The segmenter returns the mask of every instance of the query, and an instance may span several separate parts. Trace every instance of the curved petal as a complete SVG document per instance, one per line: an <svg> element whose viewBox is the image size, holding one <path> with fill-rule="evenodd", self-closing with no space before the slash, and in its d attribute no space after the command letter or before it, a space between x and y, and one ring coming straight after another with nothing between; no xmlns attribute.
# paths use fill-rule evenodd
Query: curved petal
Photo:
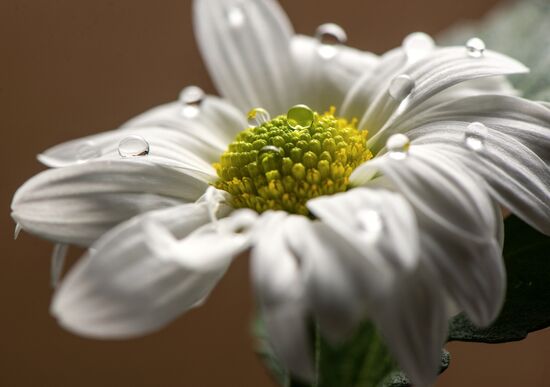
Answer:
<svg viewBox="0 0 550 387"><path fill-rule="evenodd" d="M72 166L44 171L27 181L15 194L12 203L12 216L26 231L57 242L87 246L109 229L118 223L142 212L171 206L195 200L203 194L209 185L206 181L184 173L179 169L173 169L135 160L98 160Z"/></svg>
<svg viewBox="0 0 550 387"><path fill-rule="evenodd" d="M226 150L228 144L233 141L235 136L247 126L245 115L232 105L223 99L212 96L206 96L199 105L197 115L191 118L186 117L183 113L184 106L182 102L176 101L155 107L131 119L121 126L123 128L150 127L160 127L177 130L185 133L187 137L191 137L205 146L214 149L209 152L214 151L214 162L218 158L220 153Z"/></svg>
<svg viewBox="0 0 550 387"><path fill-rule="evenodd" d="M392 291L379 300L377 304L372 306L372 311L369 315L377 326L381 334L400 367L411 380L414 385L423 386L433 385L439 372L441 357L441 350L447 337L448 317L444 293L428 268L420 265L416 271L403 278L393 286Z"/></svg>
<svg viewBox="0 0 550 387"><path fill-rule="evenodd" d="M288 107L298 102L297 98L299 90L296 89L296 77L290 53L290 39L293 33L292 28L286 16L278 4L271 0L194 0L194 14L195 36L207 67L220 93L227 98L244 112L256 107L266 108L272 115L284 113Z"/></svg>
<svg viewBox="0 0 550 387"><path fill-rule="evenodd" d="M476 324L485 325L492 321L499 311L504 297L505 281L504 270L500 249L496 240L500 224L493 204L485 192L484 185L476 176L471 174L447 152L443 152L435 146L412 146L407 158L399 160L392 158L391 154L366 163L358 169L375 168L381 171L409 201L414 206L420 229L422 259L438 276L441 284L454 299L459 307L467 313Z"/></svg>
<svg viewBox="0 0 550 387"><path fill-rule="evenodd" d="M492 125L487 127L487 133L482 151L475 152L463 145L469 122L444 121L427 124L408 132L409 136L419 144L435 144L441 148L447 147L449 156L453 158L465 166L471 171L481 177L489 193L501 204L538 230L550 236L550 168L548 162L542 159L529 148L532 147L545 154L543 148L547 141L544 129L529 123L524 124L529 128L527 133L521 134L523 126L517 121L506 130L510 135L501 132L505 125L498 125L498 120L488 120ZM517 140L516 136L524 141ZM528 142L529 146L523 145Z"/></svg>
<svg viewBox="0 0 550 387"><path fill-rule="evenodd" d="M255 215L248 211L239 211L224 219L218 220L217 224L210 224L209 203L204 201L154 212L131 219L106 234L93 245L94 252L86 255L69 274L55 294L51 309L52 313L63 327L80 335L98 338L127 338L141 335L160 329L178 316L202 301L210 292L227 269L233 257L247 248L250 239L247 230L255 220ZM223 207L220 212L227 213L227 207Z"/></svg>
<svg viewBox="0 0 550 387"><path fill-rule="evenodd" d="M429 124L434 124L432 130L437 131L435 127L439 121L463 122L467 125L472 122L481 122L493 129L513 137L532 150L547 163L550 163L550 110L539 103L513 96L495 95L479 95L444 102L414 115L408 115L402 119L400 123L389 128L387 134L403 132ZM427 133L428 127L423 127L422 132Z"/></svg>
<svg viewBox="0 0 550 387"><path fill-rule="evenodd" d="M435 50L432 54L410 65L403 68L402 74L407 74L414 83L412 90L405 99L395 98L390 95L389 88L379 93L361 119L359 126L367 129L374 135L369 141L369 146L376 151L382 147L387 137L385 129L406 112L412 112L424 102L439 93L453 86L466 81L491 76L504 75L528 72L527 68L518 62L503 55L490 51L485 52L482 58L473 58L468 56L464 47L449 47Z"/></svg>
<svg viewBox="0 0 550 387"><path fill-rule="evenodd" d="M146 161L161 165L167 165L188 170L195 170L199 173L215 178L216 173L211 163L219 158L221 154L217 149L195 138L184 133L159 127L137 127L125 130L114 130L69 141L55 146L38 155L39 161L48 166L56 168L79 164L92 160L110 160L117 161L121 159L119 152L120 142L125 139L136 136L146 143L150 150L146 157Z"/></svg>
<svg viewBox="0 0 550 387"><path fill-rule="evenodd" d="M377 265L391 264L396 270L411 270L417 265L419 251L417 226L414 212L407 202L398 194L382 189L355 188L347 192L309 200L307 206L313 214L350 243L360 252L369 252L365 255L373 254L373 250L378 250L378 254L381 261Z"/></svg>
<svg viewBox="0 0 550 387"><path fill-rule="evenodd" d="M346 94L350 88L363 74L370 73L378 62L378 57L373 54L342 45L336 48L334 57L328 58L323 58L320 53L321 44L317 39L301 35L297 35L292 38L292 53L296 66L296 71L299 75L299 80L302 86L303 93L301 102L309 106L314 110L319 112L326 111L332 106L339 107L343 101Z"/></svg>
<svg viewBox="0 0 550 387"><path fill-rule="evenodd" d="M285 235L285 229L294 227L295 222L288 220L295 218L283 212L268 212L263 214L258 224L255 240L255 245L251 253L251 266L252 280L256 289L269 338L272 345L279 358L291 372L305 380L311 380L313 376L313 366L306 322L306 311L304 293L303 274L296 256L291 250Z"/></svg>

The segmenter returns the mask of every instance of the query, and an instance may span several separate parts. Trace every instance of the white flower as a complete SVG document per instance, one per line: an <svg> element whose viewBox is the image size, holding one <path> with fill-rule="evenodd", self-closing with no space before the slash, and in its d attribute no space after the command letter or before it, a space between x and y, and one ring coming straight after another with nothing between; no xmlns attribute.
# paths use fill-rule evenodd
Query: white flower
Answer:
<svg viewBox="0 0 550 387"><path fill-rule="evenodd" d="M131 337L157 330L205 299L237 255L250 251L254 283L274 349L291 371L305 378L312 376L304 317L314 315L327 339L343 339L364 317L374 321L403 370L418 385L430 384L436 376L449 316L463 310L476 324L487 325L495 318L503 302L505 278L501 254L503 228L500 206L505 207L539 230L550 235L550 110L543 105L516 97L502 76L528 70L513 59L485 49L477 40L468 46L440 48L425 34L415 33L406 38L402 46L380 57L340 45L345 35L336 25L322 26L316 38L295 35L280 7L271 0L194 0L196 36L203 56L223 99L202 95L198 88L186 88L179 101L163 105L134 118L119 129L58 145L38 156L50 169L32 178L19 189L12 202L13 218L27 231L56 242L90 247L86 254L57 289L51 309L61 325L80 335L103 338ZM260 213L247 209L232 209L237 199L212 185L220 182L214 165L247 124L245 113L258 106L276 116L299 102L321 112L334 105L340 118L358 118L358 128L369 130L367 146L375 157L354 169L344 192L322 196L313 194L315 182L306 187L304 205L310 217L274 209ZM285 204L274 199L261 209L279 208ZM365 149L362 142L345 149ZM56 261L62 258L63 248L57 248ZM233 159L229 157L226 166L235 167ZM323 176L318 185L327 187Z"/></svg>

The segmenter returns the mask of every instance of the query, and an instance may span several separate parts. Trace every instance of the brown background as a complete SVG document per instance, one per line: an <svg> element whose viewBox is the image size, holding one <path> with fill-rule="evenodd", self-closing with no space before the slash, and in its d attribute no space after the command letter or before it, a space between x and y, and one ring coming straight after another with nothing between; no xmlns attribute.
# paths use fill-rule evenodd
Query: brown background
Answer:
<svg viewBox="0 0 550 387"><path fill-rule="evenodd" d="M237 262L206 305L182 318L163 331L138 340L119 342L101 342L82 339L63 332L47 312L52 290L48 286L50 245L24 233L16 243L12 239L13 224L9 216L9 204L16 187L43 168L35 161L35 155L49 146L68 139L116 127L127 118L153 105L174 99L183 86L196 83L210 92L214 91L202 64L193 39L189 1L31 0L0 0L0 111L2 186L1 192L2 214L0 265L0 386L250 386L272 386L269 378L252 352L247 329L252 304L246 261ZM434 34L458 19L481 17L497 0L350 1L284 0L283 5L299 32L311 34L320 22L334 21L346 27L352 45L379 53L400 43L406 33L419 29ZM550 386L550 333L536 333L523 342L496 346L465 344L450 344L453 360L451 368L440 380L437 386Z"/></svg>

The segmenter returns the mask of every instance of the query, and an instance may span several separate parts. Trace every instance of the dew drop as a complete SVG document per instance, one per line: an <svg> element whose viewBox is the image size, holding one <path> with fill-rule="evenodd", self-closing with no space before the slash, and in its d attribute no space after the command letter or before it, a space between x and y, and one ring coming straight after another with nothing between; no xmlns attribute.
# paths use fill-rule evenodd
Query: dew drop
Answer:
<svg viewBox="0 0 550 387"><path fill-rule="evenodd" d="M231 27L236 28L237 28L241 27L244 23L246 18L244 13L240 7L238 6L232 6L227 12L227 18L229 23Z"/></svg>
<svg viewBox="0 0 550 387"><path fill-rule="evenodd" d="M181 115L188 119L194 118L198 116L200 112L200 107L205 97L204 91L200 88L196 86L188 86L180 92L179 100L182 104Z"/></svg>
<svg viewBox="0 0 550 387"><path fill-rule="evenodd" d="M397 160L401 160L405 159L408 155L410 145L410 141L408 137L402 134L395 134L390 136L386 143L386 147L389 153L390 157Z"/></svg>
<svg viewBox="0 0 550 387"><path fill-rule="evenodd" d="M305 105L299 104L301 105L296 105L289 109L287 113L287 117L288 125L293 129L297 130L306 129L310 128L314 121L314 113L312 109Z"/></svg>
<svg viewBox="0 0 550 387"><path fill-rule="evenodd" d="M76 149L76 158L78 162L83 162L100 157L102 154L101 148L91 141L86 141L78 146Z"/></svg>
<svg viewBox="0 0 550 387"><path fill-rule="evenodd" d="M135 135L131 135L121 140L118 147L118 152L120 156L125 158L130 157L145 156L149 154L150 149L149 144L143 137Z"/></svg>
<svg viewBox="0 0 550 387"><path fill-rule="evenodd" d="M344 29L340 26L336 24L332 23L325 23L318 27L315 33L315 38L320 44L318 48L318 52L320 56L324 59L331 59L337 55L338 51L338 46L347 43L347 35Z"/></svg>
<svg viewBox="0 0 550 387"><path fill-rule="evenodd" d="M484 149L485 145L486 138L488 134L488 128L483 124L479 122L474 122L469 124L465 133L464 138L464 142L465 146L471 150L478 152Z"/></svg>
<svg viewBox="0 0 550 387"><path fill-rule="evenodd" d="M481 58L484 54L484 52L486 47L484 41L476 37L475 37L473 38L472 38L467 41L465 46L467 51L468 56L472 57L473 58Z"/></svg>
<svg viewBox="0 0 550 387"><path fill-rule="evenodd" d="M359 225L361 231L364 236L370 239L375 238L379 236L384 227L384 223L382 217L379 212L373 209L366 209L360 210L357 214L357 221Z"/></svg>
<svg viewBox="0 0 550 387"><path fill-rule="evenodd" d="M415 84L414 80L408 75L403 74L393 78L390 84L388 91L391 97L398 102L403 101L406 97L410 95L410 94L414 88Z"/></svg>
<svg viewBox="0 0 550 387"><path fill-rule="evenodd" d="M262 147L258 153L258 159L261 160L264 156L268 154L272 154L278 157L282 157L283 151L283 149L279 147L271 145L267 145L267 146Z"/></svg>
<svg viewBox="0 0 550 387"><path fill-rule="evenodd" d="M250 128L257 127L265 123L270 121L271 119L270 115L268 111L262 108L257 108L250 110L247 115L247 118L248 124Z"/></svg>
<svg viewBox="0 0 550 387"><path fill-rule="evenodd" d="M402 47L405 52L409 64L414 63L423 58L433 51L435 44L433 40L430 36L425 33L421 32L416 32L410 34L403 40Z"/></svg>
<svg viewBox="0 0 550 387"><path fill-rule="evenodd" d="M15 241L18 237L22 229L22 227L18 222L15 227L14 234L14 239Z"/></svg>

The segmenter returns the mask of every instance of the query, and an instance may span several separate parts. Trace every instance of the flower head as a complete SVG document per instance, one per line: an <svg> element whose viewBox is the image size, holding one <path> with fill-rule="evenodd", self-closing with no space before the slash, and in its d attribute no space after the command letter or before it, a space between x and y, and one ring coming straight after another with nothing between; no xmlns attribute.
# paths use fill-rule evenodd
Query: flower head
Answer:
<svg viewBox="0 0 550 387"><path fill-rule="evenodd" d="M550 110L541 104L519 98L501 76L528 71L520 62L486 49L479 39L460 47L438 48L429 36L421 33L410 34L401 46L380 57L344 46L345 32L334 24L320 26L315 38L296 36L280 7L272 0L194 0L196 36L204 58L223 99L206 95L196 87L185 88L178 101L157 107L127 122L119 129L58 145L38 156L50 169L32 178L19 189L12 202L13 217L23 229L63 245L74 244L90 248L57 289L51 311L65 328L82 335L105 338L138 336L160 328L182 313L203 302L236 256L250 252L253 281L273 346L289 370L304 378L312 376L306 320L313 315L327 339L338 342L367 317L375 323L402 368L417 385L434 381L450 315L462 310L478 325L487 325L496 317L504 297L505 279L501 253L503 231L500 206L506 207L540 231L550 234ZM57 248L56 263L65 249Z"/></svg>

